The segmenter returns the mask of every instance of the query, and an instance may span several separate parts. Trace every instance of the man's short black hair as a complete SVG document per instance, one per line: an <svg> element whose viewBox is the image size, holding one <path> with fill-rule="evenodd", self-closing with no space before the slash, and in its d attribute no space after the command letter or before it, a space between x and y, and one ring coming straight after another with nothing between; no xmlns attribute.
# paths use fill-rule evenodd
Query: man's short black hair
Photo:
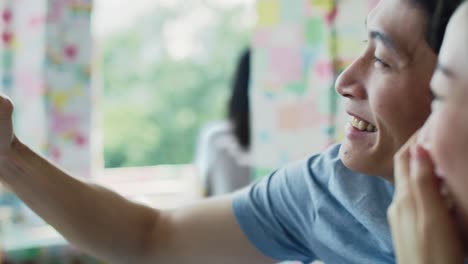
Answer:
<svg viewBox="0 0 468 264"><path fill-rule="evenodd" d="M458 7L465 0L410 0L416 7L421 9L426 15L427 20L426 37L428 43L434 52L437 54L439 53L443 40L447 25L451 17L455 11Z"/></svg>

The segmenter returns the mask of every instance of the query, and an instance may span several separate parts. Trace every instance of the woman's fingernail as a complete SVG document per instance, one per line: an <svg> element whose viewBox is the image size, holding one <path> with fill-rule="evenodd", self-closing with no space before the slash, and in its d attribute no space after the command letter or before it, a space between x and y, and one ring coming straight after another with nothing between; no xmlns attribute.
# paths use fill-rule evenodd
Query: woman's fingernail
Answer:
<svg viewBox="0 0 468 264"><path fill-rule="evenodd" d="M425 160L427 157L427 153L425 149L419 144L415 144L411 149L411 156L414 160L419 161Z"/></svg>

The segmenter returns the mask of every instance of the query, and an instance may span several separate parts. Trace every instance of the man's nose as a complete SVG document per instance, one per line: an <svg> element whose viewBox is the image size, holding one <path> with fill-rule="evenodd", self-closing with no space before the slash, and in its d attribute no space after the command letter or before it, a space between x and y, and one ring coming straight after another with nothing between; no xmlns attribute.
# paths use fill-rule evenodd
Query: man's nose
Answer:
<svg viewBox="0 0 468 264"><path fill-rule="evenodd" d="M364 100L367 98L367 94L364 83L366 71L365 70L365 66L362 61L362 57L358 58L341 73L336 82L336 90L341 96L346 97L351 99Z"/></svg>

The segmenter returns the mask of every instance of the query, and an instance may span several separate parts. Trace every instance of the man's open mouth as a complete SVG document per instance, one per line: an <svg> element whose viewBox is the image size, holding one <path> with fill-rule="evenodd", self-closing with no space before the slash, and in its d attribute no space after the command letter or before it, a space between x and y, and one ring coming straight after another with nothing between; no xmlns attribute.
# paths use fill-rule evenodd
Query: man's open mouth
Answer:
<svg viewBox="0 0 468 264"><path fill-rule="evenodd" d="M353 116L351 116L351 125L358 130L365 132L374 133L372 132L377 132L377 127L374 125L366 121Z"/></svg>

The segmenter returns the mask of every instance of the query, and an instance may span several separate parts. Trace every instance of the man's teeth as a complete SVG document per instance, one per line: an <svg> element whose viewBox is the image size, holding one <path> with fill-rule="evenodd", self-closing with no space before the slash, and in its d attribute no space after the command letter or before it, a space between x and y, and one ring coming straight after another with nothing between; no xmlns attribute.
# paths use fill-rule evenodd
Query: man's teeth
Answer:
<svg viewBox="0 0 468 264"><path fill-rule="evenodd" d="M373 125L357 118L356 117L352 117L351 119L351 123L353 127L359 130L363 131L372 132L376 132L377 130L377 128Z"/></svg>

